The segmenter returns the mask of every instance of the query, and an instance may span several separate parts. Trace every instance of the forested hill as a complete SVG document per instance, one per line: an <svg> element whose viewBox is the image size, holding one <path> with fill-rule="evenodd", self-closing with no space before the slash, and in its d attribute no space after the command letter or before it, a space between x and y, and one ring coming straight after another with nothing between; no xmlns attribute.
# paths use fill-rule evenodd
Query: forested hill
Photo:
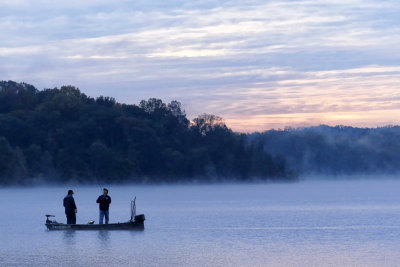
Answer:
<svg viewBox="0 0 400 267"><path fill-rule="evenodd" d="M205 114L198 117L191 122L187 118L178 101L167 104L158 99L141 100L140 105L130 105L118 103L113 98L100 96L96 98L88 97L73 86L64 86L60 88L38 90L30 84L1 81L0 86L0 184L30 184L36 181L47 182L59 182L74 181L88 183L97 181L112 182L153 182L212 181L227 180L244 181L256 179L269 180L293 180L294 176L281 156L272 156L265 152L263 147L249 141L247 135L232 132L219 117Z"/></svg>
<svg viewBox="0 0 400 267"><path fill-rule="evenodd" d="M296 173L304 175L309 174L344 175L377 174L395 174L400 172L400 126L391 126L375 128L358 128L346 126L337 126L333 127L322 125L320 126L294 129L290 128L283 130L272 130L261 133L253 133L248 137L251 141L263 147L267 153L281 155L286 158L289 165Z"/></svg>

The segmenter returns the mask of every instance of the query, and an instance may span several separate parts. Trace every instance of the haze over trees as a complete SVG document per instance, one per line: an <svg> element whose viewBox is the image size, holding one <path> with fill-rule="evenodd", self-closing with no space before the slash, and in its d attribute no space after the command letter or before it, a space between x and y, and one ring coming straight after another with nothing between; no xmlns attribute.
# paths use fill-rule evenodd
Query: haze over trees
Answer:
<svg viewBox="0 0 400 267"><path fill-rule="evenodd" d="M0 184L28 184L36 181L47 182L59 182L74 181L88 183L96 181L113 182L151 182L212 181L226 180L247 181L256 179L267 180L290 180L297 179L282 156L271 156L257 140L253 142L244 134L235 133L225 125L219 116L204 114L189 122L179 102L173 101L167 104L156 98L141 101L139 105L130 105L118 103L114 98L101 96L96 98L88 97L73 86L64 86L60 88L38 90L31 84L1 81L0 86Z"/></svg>
<svg viewBox="0 0 400 267"><path fill-rule="evenodd" d="M333 127L322 125L320 126L294 129L290 128L283 130L272 130L261 133L254 133L249 136L250 140L262 146L266 152L272 155L278 154L284 157L287 161L290 167L297 173L301 175L314 174L337 175L391 174L399 173L400 169L400 126L391 126L375 128L358 128L346 126L337 126Z"/></svg>

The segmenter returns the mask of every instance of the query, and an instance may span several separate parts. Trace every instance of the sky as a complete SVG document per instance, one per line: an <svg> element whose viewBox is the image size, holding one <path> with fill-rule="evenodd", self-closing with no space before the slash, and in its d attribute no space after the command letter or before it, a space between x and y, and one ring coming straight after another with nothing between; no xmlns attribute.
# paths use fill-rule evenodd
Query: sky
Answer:
<svg viewBox="0 0 400 267"><path fill-rule="evenodd" d="M100 95L111 96L124 103L137 104L140 100L155 97L166 101L177 100L182 103L189 118L205 113L220 115L233 130L242 132L263 131L273 128L302 127L322 124L372 127L400 124L400 0L336 0L228 1L206 0L202 1L102 0L85 1L27 0L0 0L0 79L31 83L39 89L73 85L89 96L96 97Z"/></svg>

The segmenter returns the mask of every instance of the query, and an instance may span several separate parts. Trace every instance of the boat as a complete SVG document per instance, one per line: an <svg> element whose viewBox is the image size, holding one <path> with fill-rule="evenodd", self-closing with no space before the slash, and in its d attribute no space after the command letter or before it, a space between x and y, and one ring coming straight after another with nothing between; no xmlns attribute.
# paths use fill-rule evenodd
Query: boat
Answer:
<svg viewBox="0 0 400 267"><path fill-rule="evenodd" d="M131 200L131 216L130 220L126 222L122 222L106 224L94 224L94 221L90 221L86 224L68 224L60 223L55 220L51 220L52 217L56 217L54 215L46 214L46 220L45 225L48 230L144 230L145 215L143 214L136 215L136 196L132 202Z"/></svg>

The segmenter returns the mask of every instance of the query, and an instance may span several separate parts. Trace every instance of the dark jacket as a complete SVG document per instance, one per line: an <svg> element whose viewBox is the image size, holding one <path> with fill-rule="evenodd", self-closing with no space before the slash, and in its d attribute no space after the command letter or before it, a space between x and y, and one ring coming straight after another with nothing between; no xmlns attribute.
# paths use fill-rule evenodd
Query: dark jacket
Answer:
<svg viewBox="0 0 400 267"><path fill-rule="evenodd" d="M111 197L107 195L106 196L102 195L100 195L97 200L96 203L99 203L99 206L100 210L107 211L109 210L109 206L111 202Z"/></svg>
<svg viewBox="0 0 400 267"><path fill-rule="evenodd" d="M64 198L63 203L64 208L65 206L65 213L68 214L75 214L75 209L77 209L74 199L72 195L68 195Z"/></svg>

